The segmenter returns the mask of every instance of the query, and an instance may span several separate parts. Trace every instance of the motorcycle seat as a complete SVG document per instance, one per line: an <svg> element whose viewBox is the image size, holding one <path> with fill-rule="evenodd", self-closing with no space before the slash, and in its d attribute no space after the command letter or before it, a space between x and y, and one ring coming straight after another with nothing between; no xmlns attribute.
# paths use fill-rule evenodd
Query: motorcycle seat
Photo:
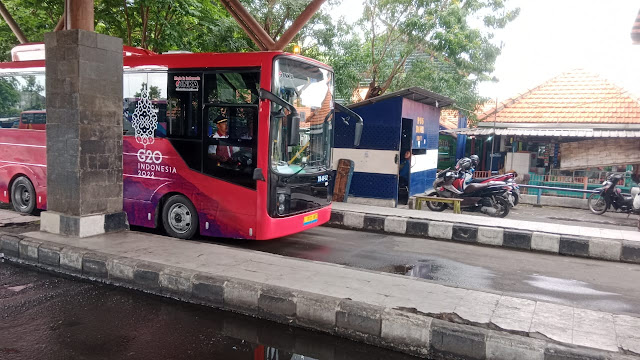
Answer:
<svg viewBox="0 0 640 360"><path fill-rule="evenodd" d="M464 189L464 193L466 194L481 190L488 187L492 185L493 184L487 183L470 183L472 184L468 184L466 188Z"/></svg>

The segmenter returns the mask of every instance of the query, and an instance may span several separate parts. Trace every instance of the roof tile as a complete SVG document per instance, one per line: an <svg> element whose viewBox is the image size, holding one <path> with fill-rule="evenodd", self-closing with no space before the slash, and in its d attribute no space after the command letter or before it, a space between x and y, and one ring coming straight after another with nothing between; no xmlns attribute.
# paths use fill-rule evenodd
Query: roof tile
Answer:
<svg viewBox="0 0 640 360"><path fill-rule="evenodd" d="M553 78L535 88L497 105L497 114L495 102L490 102L481 107L481 111L478 117L482 121L514 123L554 123L558 122L603 123L629 123L640 124L640 103L637 98L625 90L596 75L580 69L576 69Z"/></svg>

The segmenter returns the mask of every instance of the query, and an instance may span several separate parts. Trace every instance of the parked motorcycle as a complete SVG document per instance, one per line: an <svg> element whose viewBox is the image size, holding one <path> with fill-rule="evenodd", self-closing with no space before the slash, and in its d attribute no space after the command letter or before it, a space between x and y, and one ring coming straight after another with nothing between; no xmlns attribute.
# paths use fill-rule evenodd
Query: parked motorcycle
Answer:
<svg viewBox="0 0 640 360"><path fill-rule="evenodd" d="M473 173L477 164L477 156L475 155L470 156L471 166L469 169L463 169L466 163L464 159L460 159L456 165L456 171L464 171L464 178L454 181L454 186L460 190L463 190L468 184L479 183L492 183L503 182L509 187L508 192L508 196L513 206L518 205L520 196L519 187L515 180L517 173L513 172L491 176L486 178L473 178ZM472 158L475 156L476 159Z"/></svg>
<svg viewBox="0 0 640 360"><path fill-rule="evenodd" d="M479 211L494 217L506 217L512 205L508 198L508 187L503 183L490 183L470 184L465 187L464 190L460 190L453 185L454 181L459 179L465 174L449 169L439 171L433 184L433 190L426 195L446 198L462 198L461 207L469 211ZM429 201L426 206L433 211L443 211L448 208L448 204L435 201Z"/></svg>
<svg viewBox="0 0 640 360"><path fill-rule="evenodd" d="M600 215L603 214L612 207L617 211L631 214L633 213L640 214L640 188L636 187L633 187L630 194L622 194L621 189L616 187L622 179L622 176L618 174L611 174L603 184L603 186L595 189L596 192L591 194L588 199L588 206L592 213Z"/></svg>

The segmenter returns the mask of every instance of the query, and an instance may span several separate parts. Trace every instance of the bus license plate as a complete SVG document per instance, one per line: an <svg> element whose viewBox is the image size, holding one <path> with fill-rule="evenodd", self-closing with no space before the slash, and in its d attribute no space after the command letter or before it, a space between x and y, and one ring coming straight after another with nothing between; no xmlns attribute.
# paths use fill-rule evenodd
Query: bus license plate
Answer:
<svg viewBox="0 0 640 360"><path fill-rule="evenodd" d="M304 226L312 224L317 222L318 220L318 215L317 213L313 213L315 214L308 215L304 217L304 221L303 224Z"/></svg>

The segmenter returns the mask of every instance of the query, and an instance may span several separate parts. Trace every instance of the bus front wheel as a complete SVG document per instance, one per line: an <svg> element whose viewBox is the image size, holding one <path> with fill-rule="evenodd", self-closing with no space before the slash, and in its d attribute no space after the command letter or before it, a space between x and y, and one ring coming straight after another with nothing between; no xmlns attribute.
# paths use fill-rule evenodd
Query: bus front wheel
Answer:
<svg viewBox="0 0 640 360"><path fill-rule="evenodd" d="M36 196L34 187L30 180L24 176L20 176L13 181L11 188L11 203L15 211L22 213L29 214L34 212L36 205Z"/></svg>
<svg viewBox="0 0 640 360"><path fill-rule="evenodd" d="M198 214L193 204L184 195L172 195L164 204L162 214L163 226L168 235L178 238L185 239L190 239L195 235L198 229Z"/></svg>

